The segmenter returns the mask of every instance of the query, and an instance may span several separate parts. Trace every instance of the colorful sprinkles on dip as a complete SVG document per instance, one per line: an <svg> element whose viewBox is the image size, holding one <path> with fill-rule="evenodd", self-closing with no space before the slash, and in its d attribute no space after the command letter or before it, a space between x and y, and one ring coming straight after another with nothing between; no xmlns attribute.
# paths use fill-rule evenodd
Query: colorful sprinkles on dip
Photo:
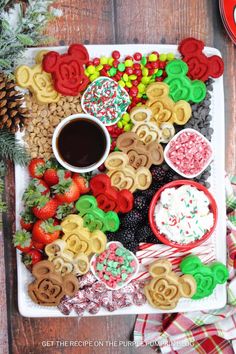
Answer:
<svg viewBox="0 0 236 354"><path fill-rule="evenodd" d="M195 187L188 185L184 185L178 188L166 188L161 194L160 199L155 208L154 215L156 224L161 233L166 236L170 240L180 244L188 244L201 238L209 230L210 230L214 223L213 213L209 209L209 201L204 192L200 191Z"/></svg>
<svg viewBox="0 0 236 354"><path fill-rule="evenodd" d="M138 270L138 261L135 256L120 243L118 242L112 242L108 244L107 248L104 252L99 255L94 257L91 262L94 273L97 278L105 283L108 288L114 289L121 288L133 279L134 274L136 274Z"/></svg>
<svg viewBox="0 0 236 354"><path fill-rule="evenodd" d="M85 112L99 119L103 124L108 126L116 123L120 120L122 116L126 111L130 103L130 99L128 94L118 83L111 79L106 77L100 77L92 82L87 89L83 95L81 103L83 108Z"/></svg>
<svg viewBox="0 0 236 354"><path fill-rule="evenodd" d="M166 162L170 165L171 168L181 175L187 178L193 178L203 172L212 160L213 155L212 148L210 144L206 138L200 133L192 129L184 129L174 136L167 146L164 154Z"/></svg>

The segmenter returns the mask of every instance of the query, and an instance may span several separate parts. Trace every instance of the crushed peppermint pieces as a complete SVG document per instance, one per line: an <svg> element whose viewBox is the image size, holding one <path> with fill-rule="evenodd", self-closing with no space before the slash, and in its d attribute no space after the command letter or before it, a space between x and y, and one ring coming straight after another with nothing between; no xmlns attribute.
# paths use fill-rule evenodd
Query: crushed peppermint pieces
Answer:
<svg viewBox="0 0 236 354"><path fill-rule="evenodd" d="M166 161L175 171L184 176L188 178L192 178L200 174L209 164L212 158L212 149L210 143L205 139L203 135L197 132L192 129L184 129L171 140L167 146L165 155Z"/></svg>
<svg viewBox="0 0 236 354"><path fill-rule="evenodd" d="M82 98L82 106L85 111L89 114L99 119L103 123L108 126L114 124L121 119L122 116L125 112L130 103L130 99L128 94L118 83L111 79L104 77L100 77L89 85Z"/></svg>
<svg viewBox="0 0 236 354"><path fill-rule="evenodd" d="M184 185L178 188L166 188L161 194L160 199L155 208L154 215L156 224L160 232L170 240L182 244L187 244L195 241L203 237L206 232L211 229L214 223L213 213L209 210L209 200L203 191L200 191L195 187L188 185Z"/></svg>

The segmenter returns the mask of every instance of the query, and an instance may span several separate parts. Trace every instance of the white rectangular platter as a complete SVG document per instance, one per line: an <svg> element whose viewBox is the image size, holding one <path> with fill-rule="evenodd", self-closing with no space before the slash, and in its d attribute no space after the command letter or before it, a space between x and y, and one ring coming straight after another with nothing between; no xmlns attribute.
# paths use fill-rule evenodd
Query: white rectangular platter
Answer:
<svg viewBox="0 0 236 354"><path fill-rule="evenodd" d="M218 207L218 220L216 229L212 236L214 258L226 264L226 226L225 203L224 178L224 160L225 156L224 141L224 100L223 77L220 78L215 80L211 103L212 126L214 130L212 140L213 150L215 158L212 164L211 175L209 179L211 186L210 190L216 200ZM64 317L56 307L46 307L40 306L32 302L27 293L27 286L34 279L21 261L20 252L17 251L18 300L19 311L23 317ZM147 45L141 44L135 45L91 45L87 47L90 57L110 56L113 50L119 50L123 56L134 53L138 51L145 55L155 50L161 53L173 52L178 56L177 45L161 45L151 44ZM180 312L193 311L214 309L223 307L226 302L226 285L218 285L212 295L202 300L197 300L181 299L175 309L169 312ZM19 228L19 216L23 206L21 200L23 192L27 186L29 177L26 168L16 166L15 171L16 201L16 228ZM140 307L134 306L121 309L114 312L109 312L102 308L96 316L137 314L154 313L160 313L167 312L152 308L147 304ZM55 47L51 48L38 48L28 49L22 59L22 63L30 65L34 64L34 59L37 52L42 49L55 50L61 53L66 51L67 47ZM204 52L208 55L221 55L219 51L214 48L206 47ZM77 316L73 311L69 316ZM21 134L18 134L19 139L23 140ZM94 316L87 313L83 316ZM193 248L192 253L195 253Z"/></svg>

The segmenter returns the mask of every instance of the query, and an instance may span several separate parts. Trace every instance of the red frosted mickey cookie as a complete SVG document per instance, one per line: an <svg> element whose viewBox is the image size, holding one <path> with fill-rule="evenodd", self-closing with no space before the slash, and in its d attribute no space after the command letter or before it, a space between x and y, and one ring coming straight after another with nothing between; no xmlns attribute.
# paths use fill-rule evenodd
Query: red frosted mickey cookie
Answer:
<svg viewBox="0 0 236 354"><path fill-rule="evenodd" d="M55 51L51 51L47 53L44 57L43 62L43 67L44 71L52 74L55 89L63 95L70 96L75 96L85 89L89 82L89 79L85 76L83 65L89 60L89 56L87 50L83 45L79 44L72 44L69 48L67 53L61 55Z"/></svg>
<svg viewBox="0 0 236 354"><path fill-rule="evenodd" d="M123 189L123 190L118 191L115 187L111 186L110 177L104 174L100 174L93 177L90 181L90 187L94 196L95 196L98 204L98 207L106 212L108 211L112 211L126 213L130 211L133 207L133 197L132 193L128 190Z"/></svg>
<svg viewBox="0 0 236 354"><path fill-rule="evenodd" d="M204 46L203 42L194 38L186 38L180 42L179 47L179 51L183 56L182 60L186 62L189 68L188 72L188 76L192 79L196 79L201 80L205 82L210 77L216 78L220 77L223 73L224 69L224 63L221 57L215 55L208 57L203 53Z"/></svg>

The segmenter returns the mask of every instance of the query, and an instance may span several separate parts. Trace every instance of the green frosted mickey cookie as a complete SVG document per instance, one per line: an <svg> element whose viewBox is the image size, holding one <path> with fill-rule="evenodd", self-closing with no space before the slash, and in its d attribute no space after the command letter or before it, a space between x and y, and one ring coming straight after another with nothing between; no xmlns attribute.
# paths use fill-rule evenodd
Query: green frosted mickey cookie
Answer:
<svg viewBox="0 0 236 354"><path fill-rule="evenodd" d="M208 265L204 265L198 257L194 255L191 255L184 258L180 264L180 269L183 274L189 274L193 276L197 284L197 288L196 292L192 297L192 299L201 299L205 297L210 296L213 292L217 284L222 284L226 282L229 276L229 272L225 265L219 262L214 262Z"/></svg>
<svg viewBox="0 0 236 354"><path fill-rule="evenodd" d="M188 65L181 59L171 61L167 64L166 69L167 76L164 81L164 82L168 84L170 88L169 96L176 102L180 100L191 101L198 103L204 99L206 95L206 86L203 81L197 80L191 80L186 76L188 71Z"/></svg>
<svg viewBox="0 0 236 354"><path fill-rule="evenodd" d="M76 208L78 211L80 216L83 218L84 226L88 228L91 232L95 230L100 230L104 232L109 231L114 232L118 230L120 222L117 213L112 211L105 212L98 207L97 202L95 197L89 195L85 195L80 197L76 204Z"/></svg>

